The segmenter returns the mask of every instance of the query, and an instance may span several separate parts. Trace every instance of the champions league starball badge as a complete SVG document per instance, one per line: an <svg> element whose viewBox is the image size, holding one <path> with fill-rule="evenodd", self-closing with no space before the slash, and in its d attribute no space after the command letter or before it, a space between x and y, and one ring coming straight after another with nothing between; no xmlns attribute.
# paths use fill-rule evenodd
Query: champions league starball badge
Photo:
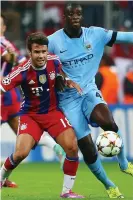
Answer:
<svg viewBox="0 0 133 200"><path fill-rule="evenodd" d="M2 83L5 85L9 85L11 83L11 79L7 76L8 77L3 78Z"/></svg>

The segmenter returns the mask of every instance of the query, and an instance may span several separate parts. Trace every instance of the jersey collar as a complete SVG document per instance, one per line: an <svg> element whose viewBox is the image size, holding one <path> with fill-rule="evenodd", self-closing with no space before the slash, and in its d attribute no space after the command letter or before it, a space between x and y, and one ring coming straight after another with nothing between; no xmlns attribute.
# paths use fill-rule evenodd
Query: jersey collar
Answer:
<svg viewBox="0 0 133 200"><path fill-rule="evenodd" d="M46 64L42 67L41 68L37 68L31 64L31 65L34 70L38 70L38 71L46 69Z"/></svg>
<svg viewBox="0 0 133 200"><path fill-rule="evenodd" d="M76 37L72 37L65 31L67 30L63 29L64 33L70 38L74 38ZM79 36L75 38L80 38L83 32L82 28L81 27L81 32Z"/></svg>

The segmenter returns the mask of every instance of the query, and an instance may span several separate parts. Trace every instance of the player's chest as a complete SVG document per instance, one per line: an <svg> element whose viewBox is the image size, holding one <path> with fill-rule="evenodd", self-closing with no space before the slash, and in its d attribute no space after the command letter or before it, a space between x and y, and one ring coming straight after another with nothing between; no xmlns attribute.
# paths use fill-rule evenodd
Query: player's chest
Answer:
<svg viewBox="0 0 133 200"><path fill-rule="evenodd" d="M33 71L32 73L30 72L27 77L27 87L29 92L34 96L41 96L45 94L46 96L48 92L54 88L55 82L55 75L56 77L55 70L53 69L51 70L35 71L35 72Z"/></svg>
<svg viewBox="0 0 133 200"><path fill-rule="evenodd" d="M80 38L82 39L70 39L65 41L67 42L63 44L61 43L58 44L57 48L55 53L60 57L61 62L67 61L68 60L72 60L76 58L82 57L86 57L86 59L94 56L95 53L97 49L96 44L93 40L86 38L87 39Z"/></svg>

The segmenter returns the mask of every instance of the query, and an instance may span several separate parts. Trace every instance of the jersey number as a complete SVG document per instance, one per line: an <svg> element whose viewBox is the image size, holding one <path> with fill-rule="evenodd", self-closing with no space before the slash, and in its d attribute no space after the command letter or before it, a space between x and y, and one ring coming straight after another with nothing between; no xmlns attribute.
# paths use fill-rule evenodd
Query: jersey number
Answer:
<svg viewBox="0 0 133 200"><path fill-rule="evenodd" d="M71 125L67 118L65 118L65 122L62 118L60 120L64 127L65 129L67 127L66 122L70 127Z"/></svg>

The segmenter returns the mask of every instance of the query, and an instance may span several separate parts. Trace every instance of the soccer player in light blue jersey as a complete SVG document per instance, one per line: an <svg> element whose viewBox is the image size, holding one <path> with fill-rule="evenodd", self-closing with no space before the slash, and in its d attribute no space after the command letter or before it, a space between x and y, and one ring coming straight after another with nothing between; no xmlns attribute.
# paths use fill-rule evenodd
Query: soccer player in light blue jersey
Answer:
<svg viewBox="0 0 133 200"><path fill-rule="evenodd" d="M129 43L133 44L133 32L115 32L111 30L106 30L102 28L98 27L88 27L90 28L81 27L82 17L82 8L79 4L75 4L71 2L66 5L64 15L65 24L64 28L59 30L53 34L48 37L49 41L49 52L53 53L59 56L63 66L63 71L69 79L73 81L79 85L82 90L82 95L78 93L75 88L65 88L63 92L59 92L59 101L60 107L63 111L74 128L78 139L78 145L83 155L85 162L92 172L104 185L110 198L124 198L122 194L120 193L118 188L107 176L104 170L96 150L95 145L92 140L90 127L89 129L88 124L90 122L96 123L99 126L105 131L109 130L116 132L120 134L119 129L114 120L112 114L102 96L95 83L95 76L98 70L100 61L102 57L104 50L104 46L111 46L115 43ZM121 171L122 171L133 176L133 165L129 163L125 155L123 147L120 153L117 157Z"/></svg>

